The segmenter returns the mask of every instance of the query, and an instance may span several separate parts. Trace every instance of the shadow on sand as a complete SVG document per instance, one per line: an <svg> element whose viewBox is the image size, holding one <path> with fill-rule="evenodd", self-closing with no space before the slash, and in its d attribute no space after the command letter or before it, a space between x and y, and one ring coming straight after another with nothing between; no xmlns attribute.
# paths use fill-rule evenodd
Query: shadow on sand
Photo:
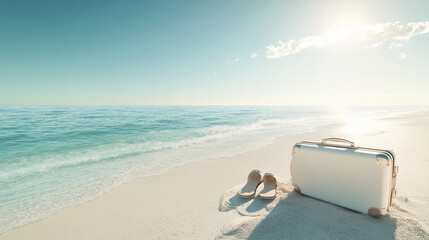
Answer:
<svg viewBox="0 0 429 240"><path fill-rule="evenodd" d="M395 239L395 232L397 227L395 219L388 216L378 219L346 209L321 201L292 192L285 199L281 200L259 224L254 229L251 233L248 239L267 239L268 235L270 239Z"/></svg>
<svg viewBox="0 0 429 240"><path fill-rule="evenodd" d="M429 235L408 211L395 204L391 207L391 211L385 216L381 218L375 218L353 211L291 191L289 184L285 184L278 189L278 197L273 200L265 200L258 197L251 199L242 199L233 191L228 192L221 200L220 211L227 211L236 210L243 218L237 220L231 225L225 227L217 239L249 239L253 240L268 239L378 239L429 239Z"/></svg>

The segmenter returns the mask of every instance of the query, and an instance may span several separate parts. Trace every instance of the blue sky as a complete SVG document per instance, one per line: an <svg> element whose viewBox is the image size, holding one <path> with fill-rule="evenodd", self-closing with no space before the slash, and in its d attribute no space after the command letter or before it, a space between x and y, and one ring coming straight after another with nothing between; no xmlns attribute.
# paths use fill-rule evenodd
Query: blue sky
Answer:
<svg viewBox="0 0 429 240"><path fill-rule="evenodd" d="M427 105L429 101L429 76L428 72L429 52L429 1L195 1L0 1L0 104L9 105L227 105L374 105Z"/></svg>

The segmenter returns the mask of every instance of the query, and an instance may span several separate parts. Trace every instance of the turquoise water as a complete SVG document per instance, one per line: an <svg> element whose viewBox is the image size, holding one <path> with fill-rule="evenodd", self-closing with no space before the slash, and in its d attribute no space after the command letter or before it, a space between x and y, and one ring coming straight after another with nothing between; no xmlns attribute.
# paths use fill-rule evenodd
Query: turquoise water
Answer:
<svg viewBox="0 0 429 240"><path fill-rule="evenodd" d="M0 106L0 233L44 218L66 207L81 204L97 197L119 185L135 178L160 174L174 167L198 161L233 155L263 146L273 141L274 137L310 131L317 126L338 122L340 117L348 113L335 111L329 108L315 107L192 107L169 106L101 107L90 106L82 107L71 106L63 107L16 107ZM366 113L386 112L386 108L380 109L364 109Z"/></svg>

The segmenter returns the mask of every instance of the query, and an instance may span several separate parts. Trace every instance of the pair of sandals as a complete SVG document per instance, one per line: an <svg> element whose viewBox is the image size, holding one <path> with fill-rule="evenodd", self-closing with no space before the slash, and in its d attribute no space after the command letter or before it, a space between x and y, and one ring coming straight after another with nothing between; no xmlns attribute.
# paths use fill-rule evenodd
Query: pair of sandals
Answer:
<svg viewBox="0 0 429 240"><path fill-rule="evenodd" d="M246 184L240 191L238 194L241 198L252 198L255 196L257 188L262 182L264 183L264 187L262 191L258 194L258 196L264 199L274 199L276 196L277 181L273 174L269 173L265 173L263 177L262 176L260 171L256 169L255 168L248 176L248 180Z"/></svg>

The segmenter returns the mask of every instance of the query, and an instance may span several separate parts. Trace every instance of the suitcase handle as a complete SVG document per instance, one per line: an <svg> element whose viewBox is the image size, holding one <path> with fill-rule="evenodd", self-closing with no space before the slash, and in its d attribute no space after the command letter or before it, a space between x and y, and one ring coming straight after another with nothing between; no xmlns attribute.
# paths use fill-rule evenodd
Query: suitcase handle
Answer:
<svg viewBox="0 0 429 240"><path fill-rule="evenodd" d="M350 144L351 147L354 147L355 146L354 142L344 139L340 138L325 138L327 139L322 139L322 144L324 144L328 141L337 142L347 143Z"/></svg>

